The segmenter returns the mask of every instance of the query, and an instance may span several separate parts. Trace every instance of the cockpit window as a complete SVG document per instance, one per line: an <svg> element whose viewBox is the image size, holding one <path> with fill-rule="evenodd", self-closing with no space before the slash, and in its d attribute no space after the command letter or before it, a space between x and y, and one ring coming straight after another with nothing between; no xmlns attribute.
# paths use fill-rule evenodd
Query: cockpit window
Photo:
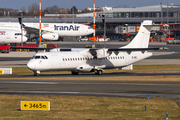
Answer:
<svg viewBox="0 0 180 120"><path fill-rule="evenodd" d="M35 56L35 59L40 59L40 56Z"/></svg>
<svg viewBox="0 0 180 120"><path fill-rule="evenodd" d="M18 35L23 35L20 33L15 33L16 37Z"/></svg>
<svg viewBox="0 0 180 120"><path fill-rule="evenodd" d="M30 59L34 59L35 55L34 56Z"/></svg>
<svg viewBox="0 0 180 120"><path fill-rule="evenodd" d="M88 27L88 29L91 29L91 27Z"/></svg>
<svg viewBox="0 0 180 120"><path fill-rule="evenodd" d="M49 59L47 58L49 57L45 56L46 59Z"/></svg>
<svg viewBox="0 0 180 120"><path fill-rule="evenodd" d="M32 59L48 59L48 57L46 56L33 56Z"/></svg>

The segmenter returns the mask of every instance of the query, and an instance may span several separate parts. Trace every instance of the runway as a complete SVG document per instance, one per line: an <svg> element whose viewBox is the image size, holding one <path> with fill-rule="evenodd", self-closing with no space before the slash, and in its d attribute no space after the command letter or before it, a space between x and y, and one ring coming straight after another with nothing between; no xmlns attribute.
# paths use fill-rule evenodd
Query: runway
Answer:
<svg viewBox="0 0 180 120"><path fill-rule="evenodd" d="M149 46L150 47L166 47L170 49L168 50L151 51L153 52L153 56L138 62L133 65L160 65L165 64L169 65L176 64L180 64L180 58L179 45L166 45L166 43L164 42L151 42ZM36 52L11 52L8 54L0 54L0 67L26 67L27 62L30 60L35 53ZM58 47L63 48L75 48L82 47L86 44L92 44L92 42L46 42L46 44L58 44ZM97 48L101 48L105 46L107 48L116 48L121 47L129 43L125 42L107 42L104 46L104 43L102 42L97 42L96 45Z"/></svg>
<svg viewBox="0 0 180 120"><path fill-rule="evenodd" d="M55 81L49 80L45 81L41 80L11 80L0 80L0 90L1 88L0 94L23 94L44 95L65 95L96 96L117 97L122 97L139 98L143 98L148 96L148 94L152 97L159 97L172 99L175 98L180 98L180 82L153 82L123 81L78 81L80 80L67 81L59 80Z"/></svg>
<svg viewBox="0 0 180 120"><path fill-rule="evenodd" d="M84 78L88 77L92 78L97 77L94 73L83 73L77 76L70 76L70 73L65 74L51 74L51 75L42 73L37 77L30 75L0 75L0 94L24 94L47 95L69 95L96 96L119 97L131 97L136 98L147 97L148 93L152 97L156 97L169 98L171 99L176 98L180 99L180 82L163 82L153 81L149 82L143 81L109 81L111 80L106 81L100 80L102 81L94 80L90 81L86 80L79 80L79 78ZM151 43L150 47L169 47L170 49L166 51L154 52L154 56L136 63L134 65L154 65L159 64L157 65L166 64L180 64L179 46L173 46L165 45L165 43ZM26 53L22 52L18 53L19 52L12 52L9 54L0 54L0 67L25 67L28 61L36 52L30 52ZM176 70L174 71L157 71L129 72L121 72L103 73L103 75L98 77L111 77L118 76L116 77L123 76L155 76L159 75L166 76L180 76L180 70ZM112 43L106 46L111 48L114 47L118 47L122 46L127 43L120 43L116 44ZM52 80L52 77L57 78L59 77L64 78L72 77L76 80ZM72 43L70 44L64 43L57 46L63 47L71 47ZM73 46L79 47L79 42L73 44ZM99 47L104 46L102 42ZM82 46L85 43L81 43ZM46 80L42 79L46 77Z"/></svg>

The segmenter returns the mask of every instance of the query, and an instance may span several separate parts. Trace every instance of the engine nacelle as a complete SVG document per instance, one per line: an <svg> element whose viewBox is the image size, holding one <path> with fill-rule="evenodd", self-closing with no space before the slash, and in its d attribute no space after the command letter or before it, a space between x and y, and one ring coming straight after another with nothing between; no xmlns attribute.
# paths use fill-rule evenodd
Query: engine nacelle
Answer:
<svg viewBox="0 0 180 120"><path fill-rule="evenodd" d="M41 36L46 40L58 40L59 39L59 35L56 33L46 33Z"/></svg>
<svg viewBox="0 0 180 120"><path fill-rule="evenodd" d="M89 72L94 68L92 66L86 65L82 65L76 68L76 70L80 72Z"/></svg>

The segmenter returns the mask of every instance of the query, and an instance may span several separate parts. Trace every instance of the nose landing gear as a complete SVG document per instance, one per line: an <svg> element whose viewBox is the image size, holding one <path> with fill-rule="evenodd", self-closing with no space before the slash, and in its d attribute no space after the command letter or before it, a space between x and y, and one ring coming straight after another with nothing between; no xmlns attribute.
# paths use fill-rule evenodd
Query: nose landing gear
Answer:
<svg viewBox="0 0 180 120"><path fill-rule="evenodd" d="M40 71L32 71L34 72L34 76L38 76L40 73Z"/></svg>

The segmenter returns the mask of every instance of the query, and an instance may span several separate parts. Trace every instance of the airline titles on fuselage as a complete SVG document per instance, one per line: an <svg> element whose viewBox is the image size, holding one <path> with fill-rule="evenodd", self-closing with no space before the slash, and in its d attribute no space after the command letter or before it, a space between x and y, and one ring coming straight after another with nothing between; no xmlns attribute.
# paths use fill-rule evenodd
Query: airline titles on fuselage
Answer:
<svg viewBox="0 0 180 120"><path fill-rule="evenodd" d="M0 31L0 35L5 35L6 31Z"/></svg>
<svg viewBox="0 0 180 120"><path fill-rule="evenodd" d="M74 25L66 26L58 26L54 25L54 30L58 30L63 31L64 30L71 31L69 30L78 31L80 27L81 26L75 26L77 25L72 26Z"/></svg>

